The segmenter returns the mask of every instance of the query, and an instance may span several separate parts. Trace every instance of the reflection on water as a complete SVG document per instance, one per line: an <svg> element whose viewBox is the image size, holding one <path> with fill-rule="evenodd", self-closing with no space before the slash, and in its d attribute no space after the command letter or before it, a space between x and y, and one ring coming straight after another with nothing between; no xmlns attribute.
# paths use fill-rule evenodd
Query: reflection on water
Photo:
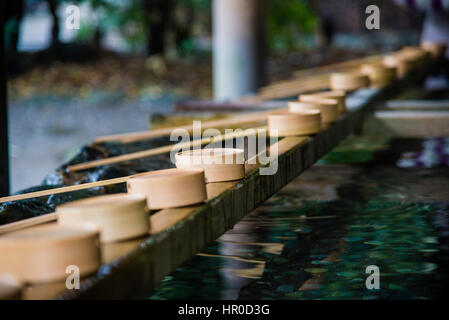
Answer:
<svg viewBox="0 0 449 320"><path fill-rule="evenodd" d="M346 141L319 163L283 189L212 244L165 279L149 298L155 299L425 299L441 297L448 283L449 191L449 168L400 168L395 165L404 152L419 151L423 141L409 140L386 141L378 137L357 137ZM371 264L380 268L380 290L369 290L365 288L366 268Z"/></svg>

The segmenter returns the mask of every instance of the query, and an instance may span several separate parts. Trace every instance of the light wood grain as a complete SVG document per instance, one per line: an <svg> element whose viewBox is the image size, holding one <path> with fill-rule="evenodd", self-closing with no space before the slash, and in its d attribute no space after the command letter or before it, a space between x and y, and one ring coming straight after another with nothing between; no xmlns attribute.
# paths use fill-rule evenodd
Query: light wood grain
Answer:
<svg viewBox="0 0 449 320"><path fill-rule="evenodd" d="M124 183L129 179L128 175L127 177L123 177L94 182L58 188L56 188L40 191L28 193L21 194L5 197L0 198L0 203L4 203L6 202L22 200L41 197L46 196L57 194L65 193L75 191L84 190L104 186L117 184Z"/></svg>
<svg viewBox="0 0 449 320"><path fill-rule="evenodd" d="M51 214L47 214L27 219L15 222L0 226L0 235L3 234L10 232L19 230L37 225L55 221L57 220L57 216L56 213L49 213Z"/></svg>

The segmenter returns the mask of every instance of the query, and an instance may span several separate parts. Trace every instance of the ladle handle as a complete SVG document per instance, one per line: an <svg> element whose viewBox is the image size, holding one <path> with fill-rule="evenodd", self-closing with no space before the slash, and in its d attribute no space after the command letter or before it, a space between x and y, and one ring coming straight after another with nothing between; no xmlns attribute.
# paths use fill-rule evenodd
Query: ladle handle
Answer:
<svg viewBox="0 0 449 320"><path fill-rule="evenodd" d="M0 226L0 235L3 234L10 232L19 230L37 225L55 221L57 220L57 214L55 213L51 213L35 217L26 219L19 221Z"/></svg>

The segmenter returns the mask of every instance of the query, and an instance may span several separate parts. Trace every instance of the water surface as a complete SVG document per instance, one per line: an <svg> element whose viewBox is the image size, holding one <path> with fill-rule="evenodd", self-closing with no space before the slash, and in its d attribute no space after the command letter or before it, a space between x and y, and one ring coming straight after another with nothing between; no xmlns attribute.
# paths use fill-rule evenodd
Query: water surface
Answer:
<svg viewBox="0 0 449 320"><path fill-rule="evenodd" d="M442 298L448 284L449 188L449 169L445 160L445 147L437 146L429 151L429 145L435 145L433 141L412 139L390 140L384 137L365 137L349 138L317 164L288 185L221 237L166 278L155 291L148 293L149 299L425 299ZM365 285L367 266L377 266L380 271L380 290L368 290ZM405 156L409 161L411 152L418 155L423 152L435 154L430 166L423 166L421 161L411 162L405 167L400 165Z"/></svg>

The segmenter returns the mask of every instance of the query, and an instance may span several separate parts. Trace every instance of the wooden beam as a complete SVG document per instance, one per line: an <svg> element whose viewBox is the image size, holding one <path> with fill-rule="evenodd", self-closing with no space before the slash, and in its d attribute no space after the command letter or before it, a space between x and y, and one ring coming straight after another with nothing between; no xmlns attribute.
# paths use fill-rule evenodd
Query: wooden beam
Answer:
<svg viewBox="0 0 449 320"><path fill-rule="evenodd" d="M0 196L8 196L10 191L9 178L9 163L8 140L8 123L7 100L6 74L5 59L5 49L4 45L5 41L4 36L4 10L5 2L2 1L0 13Z"/></svg>

